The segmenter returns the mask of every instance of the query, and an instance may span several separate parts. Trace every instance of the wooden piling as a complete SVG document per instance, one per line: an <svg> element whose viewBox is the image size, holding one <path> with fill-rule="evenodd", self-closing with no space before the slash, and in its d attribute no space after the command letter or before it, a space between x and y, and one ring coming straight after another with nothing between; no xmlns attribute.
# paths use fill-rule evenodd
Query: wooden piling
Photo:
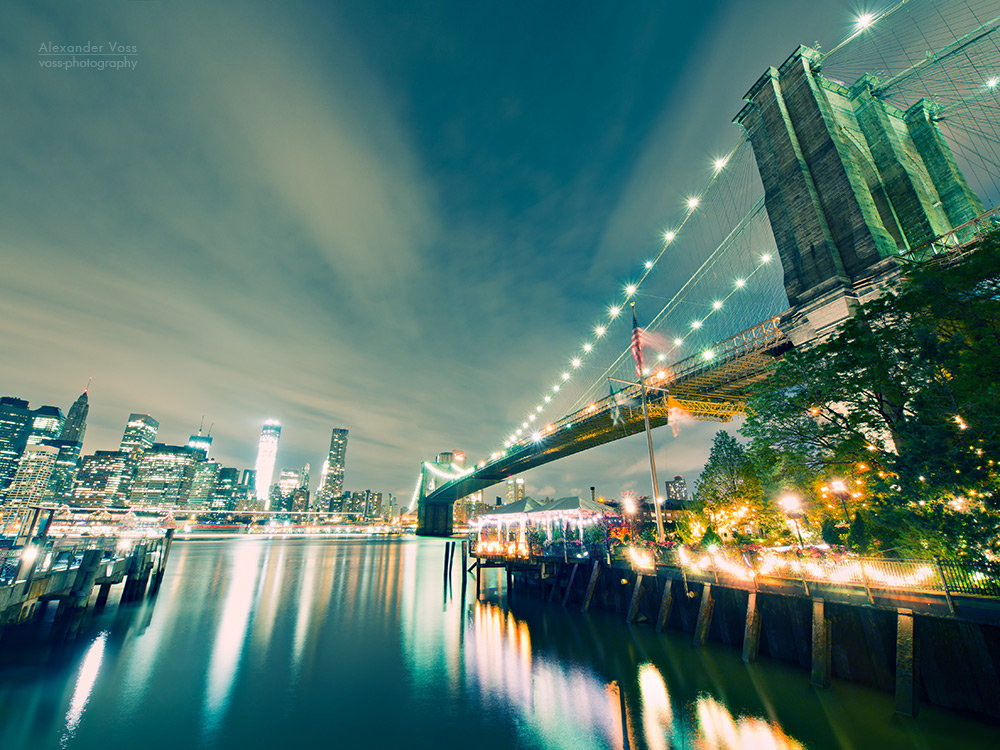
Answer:
<svg viewBox="0 0 1000 750"><path fill-rule="evenodd" d="M714 602L712 596L712 583L704 583L703 587L697 620L695 626L693 638L693 645L698 646L703 646L707 639L714 606Z"/></svg>
<svg viewBox="0 0 1000 750"><path fill-rule="evenodd" d="M571 594L573 585L577 571L580 566L578 562L572 565L572 566L569 578L562 602L562 606L566 607Z"/></svg>
<svg viewBox="0 0 1000 750"><path fill-rule="evenodd" d="M829 625L825 617L825 601L821 598L813 598L812 603L812 643L811 666L811 683L818 687L828 687L830 683L831 663L831 649Z"/></svg>
<svg viewBox="0 0 1000 750"><path fill-rule="evenodd" d="M468 540L462 540L462 558L463 560L461 568L462 580L462 592L461 594L463 606L465 601L468 578Z"/></svg>
<svg viewBox="0 0 1000 750"><path fill-rule="evenodd" d="M914 617L912 610L898 608L897 615L895 690L894 710L896 714L911 717L916 715L918 706L917 669L915 642Z"/></svg>
<svg viewBox="0 0 1000 750"><path fill-rule="evenodd" d="M561 563L556 563L552 579L552 587L550 590L549 600L550 602L554 601L558 588L562 565Z"/></svg>
<svg viewBox="0 0 1000 750"><path fill-rule="evenodd" d="M630 624L635 620L638 610L640 599L641 588L643 577L642 573L637 573L629 606L626 616L626 622Z"/></svg>
<svg viewBox="0 0 1000 750"><path fill-rule="evenodd" d="M665 580L660 604L655 627L655 631L659 633L663 631L669 619L673 604L673 594L672 590L673 579L668 576Z"/></svg>
<svg viewBox="0 0 1000 750"><path fill-rule="evenodd" d="M581 613L586 613L589 609L599 576L601 562L595 559L592 564L592 569L583 602L581 608Z"/></svg>
<svg viewBox="0 0 1000 750"><path fill-rule="evenodd" d="M742 650L742 659L746 664L755 661L759 654L759 645L761 620L756 591L749 592Z"/></svg>

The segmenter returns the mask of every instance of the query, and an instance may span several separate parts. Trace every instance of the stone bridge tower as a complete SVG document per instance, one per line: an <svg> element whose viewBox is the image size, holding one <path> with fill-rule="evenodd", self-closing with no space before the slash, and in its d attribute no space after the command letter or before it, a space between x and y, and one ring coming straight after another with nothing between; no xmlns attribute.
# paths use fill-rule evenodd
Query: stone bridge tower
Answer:
<svg viewBox="0 0 1000 750"><path fill-rule="evenodd" d="M734 120L748 134L764 186L766 207L783 266L785 287L792 308L784 322L795 344L828 335L839 322L849 316L853 304L874 297L895 272L898 255L916 250L985 212L981 201L970 189L935 121L937 105L922 99L903 112L880 98L880 81L868 74L849 87L819 75L820 53L801 45L778 69L769 68L745 95L746 103Z"/></svg>

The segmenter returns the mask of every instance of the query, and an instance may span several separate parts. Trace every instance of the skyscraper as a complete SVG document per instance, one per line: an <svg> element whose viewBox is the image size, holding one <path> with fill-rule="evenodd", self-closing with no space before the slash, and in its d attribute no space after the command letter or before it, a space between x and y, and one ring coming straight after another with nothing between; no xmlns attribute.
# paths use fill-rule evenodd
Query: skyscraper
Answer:
<svg viewBox="0 0 1000 750"><path fill-rule="evenodd" d="M27 429L31 416L27 401L13 397L2 397L0 401L0 500L2 500L17 470L18 461L24 448Z"/></svg>
<svg viewBox="0 0 1000 750"><path fill-rule="evenodd" d="M82 444L86 428L86 421L89 410L88 389L85 389L70 408L62 427L59 440L72 441Z"/></svg>
<svg viewBox="0 0 1000 750"><path fill-rule="evenodd" d="M147 414L131 413L124 430L120 446L120 450L129 454L133 460L137 460L142 452L151 448L155 442L159 426L159 422Z"/></svg>
<svg viewBox="0 0 1000 750"><path fill-rule="evenodd" d="M26 435L26 445L38 445L47 439L57 439L61 433L64 421L63 415L59 407L49 406L42 406L30 412L31 418Z"/></svg>
<svg viewBox="0 0 1000 750"><path fill-rule="evenodd" d="M132 465L130 455L124 451L98 451L82 458L74 481L72 497L76 505L89 506L112 505L128 496L131 490Z"/></svg>
<svg viewBox="0 0 1000 750"><path fill-rule="evenodd" d="M195 471L188 500L188 508L202 510L211 508L216 484L219 474L220 466L215 459L198 461L195 466ZM192 448L190 442L187 447L200 452L199 448Z"/></svg>
<svg viewBox="0 0 1000 750"><path fill-rule="evenodd" d="M234 501L239 479L239 470L231 467L226 467L219 470L212 496L211 506L213 510L230 510L234 509Z"/></svg>
<svg viewBox="0 0 1000 750"><path fill-rule="evenodd" d="M156 444L143 453L138 466L135 480L130 497L130 504L141 506L169 506L182 508L187 506L197 464L203 461L202 453L186 446L173 446L161 444Z"/></svg>
<svg viewBox="0 0 1000 750"><path fill-rule="evenodd" d="M7 498L7 505L12 506L18 505L22 506L34 503L40 502L47 493L48 483L60 449L53 446L41 445L29 445L24 450Z"/></svg>
<svg viewBox="0 0 1000 750"><path fill-rule="evenodd" d="M202 450L207 458L211 448L212 442L212 437L209 435L203 435L201 429L199 429L198 434L190 436L187 446L198 450Z"/></svg>
<svg viewBox="0 0 1000 750"><path fill-rule="evenodd" d="M269 492L273 474L281 428L280 423L275 420L267 420L262 428L258 446L258 452L255 467L255 484L257 501L262 504L264 510L269 510Z"/></svg>
<svg viewBox="0 0 1000 750"><path fill-rule="evenodd" d="M58 454L49 480L48 495L57 500L63 499L71 494L79 462L82 443L76 440L56 439L47 439L41 444L57 448Z"/></svg>
<svg viewBox="0 0 1000 750"><path fill-rule="evenodd" d="M349 430L342 428L334 428L332 431L330 447L328 457L322 466L320 486L317 492L320 502L328 503L332 498L340 496L343 492L344 476L346 464L346 453Z"/></svg>

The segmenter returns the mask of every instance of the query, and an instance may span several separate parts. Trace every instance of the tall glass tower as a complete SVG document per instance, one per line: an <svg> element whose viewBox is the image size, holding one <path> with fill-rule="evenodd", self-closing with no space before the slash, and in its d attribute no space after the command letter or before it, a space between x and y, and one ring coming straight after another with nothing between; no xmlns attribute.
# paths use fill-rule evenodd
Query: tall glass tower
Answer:
<svg viewBox="0 0 1000 750"><path fill-rule="evenodd" d="M344 477L346 462L346 453L348 437L348 429L334 428L332 431L330 447L328 457L324 463L320 486L318 492L321 499L326 502L341 495L343 491Z"/></svg>
<svg viewBox="0 0 1000 750"><path fill-rule="evenodd" d="M255 467L255 486L257 502L262 504L264 510L269 510L269 492L273 474L281 428L280 423L275 420L268 420L263 425L258 445L258 452Z"/></svg>

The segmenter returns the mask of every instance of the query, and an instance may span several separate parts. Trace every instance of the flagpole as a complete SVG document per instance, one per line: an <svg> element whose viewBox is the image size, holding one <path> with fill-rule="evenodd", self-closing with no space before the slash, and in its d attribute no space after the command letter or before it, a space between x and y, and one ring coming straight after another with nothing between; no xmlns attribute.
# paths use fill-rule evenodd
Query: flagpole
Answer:
<svg viewBox="0 0 1000 750"><path fill-rule="evenodd" d="M651 476L657 533L657 542L662 545L665 540L662 517L662 513L659 500L658 482L647 404L645 378L642 366L637 366L641 392L641 400L648 446ZM635 322L635 302L632 300L633 319Z"/></svg>

